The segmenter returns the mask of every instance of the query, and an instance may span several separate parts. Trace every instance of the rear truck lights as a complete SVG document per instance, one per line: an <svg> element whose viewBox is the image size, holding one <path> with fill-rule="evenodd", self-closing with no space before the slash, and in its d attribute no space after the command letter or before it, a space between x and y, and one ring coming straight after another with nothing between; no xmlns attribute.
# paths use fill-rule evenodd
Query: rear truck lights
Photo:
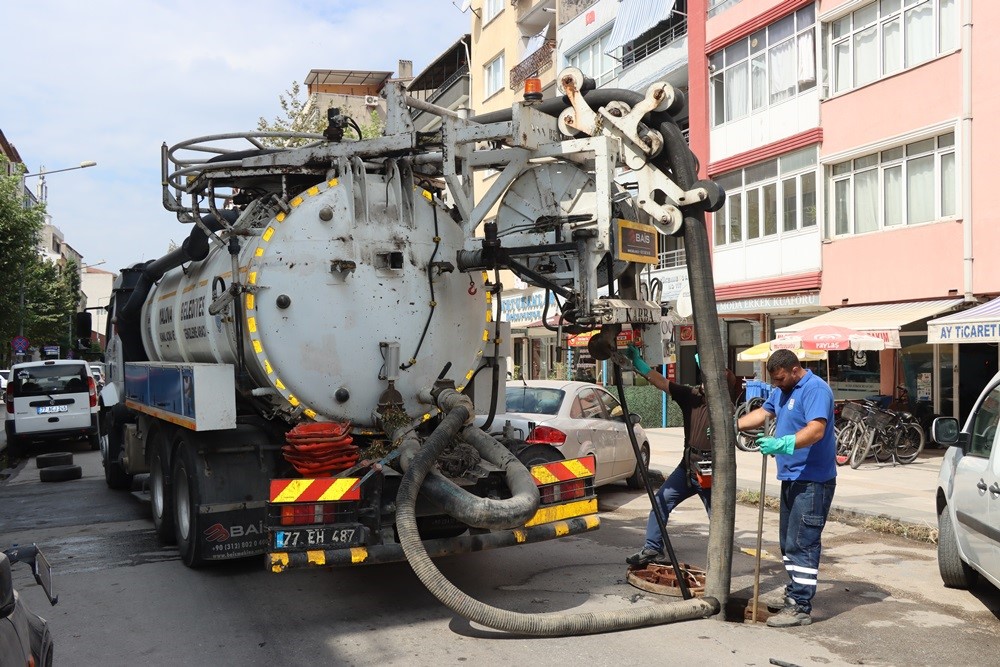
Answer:
<svg viewBox="0 0 1000 667"><path fill-rule="evenodd" d="M98 399L97 395L96 382L92 376L88 378L88 382L89 404L92 409L98 405Z"/></svg>
<svg viewBox="0 0 1000 667"><path fill-rule="evenodd" d="M567 435L563 432L552 427L544 426L536 426L531 432L525 442L529 444L538 444L561 445L565 443Z"/></svg>
<svg viewBox="0 0 1000 667"><path fill-rule="evenodd" d="M582 479L544 486L540 488L540 504L544 505L567 501L585 497L588 495L586 481Z"/></svg>

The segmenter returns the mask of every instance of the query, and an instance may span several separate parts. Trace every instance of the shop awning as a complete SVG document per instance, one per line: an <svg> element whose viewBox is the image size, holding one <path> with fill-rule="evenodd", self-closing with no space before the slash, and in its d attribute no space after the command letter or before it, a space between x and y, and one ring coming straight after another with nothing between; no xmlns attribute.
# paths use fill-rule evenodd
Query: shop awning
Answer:
<svg viewBox="0 0 1000 667"><path fill-rule="evenodd" d="M909 323L937 315L954 308L963 302L962 298L951 299L856 306L840 308L776 330L777 335L792 333L818 325L833 325L851 328L880 338L886 342L886 347L896 349L901 347L899 333L900 327Z"/></svg>
<svg viewBox="0 0 1000 667"><path fill-rule="evenodd" d="M967 342L990 343L1000 342L1000 297L969 309L940 318L928 322L928 343L960 343Z"/></svg>
<svg viewBox="0 0 1000 667"><path fill-rule="evenodd" d="M605 51L609 54L669 18L674 7L675 0L620 0L618 11Z"/></svg>

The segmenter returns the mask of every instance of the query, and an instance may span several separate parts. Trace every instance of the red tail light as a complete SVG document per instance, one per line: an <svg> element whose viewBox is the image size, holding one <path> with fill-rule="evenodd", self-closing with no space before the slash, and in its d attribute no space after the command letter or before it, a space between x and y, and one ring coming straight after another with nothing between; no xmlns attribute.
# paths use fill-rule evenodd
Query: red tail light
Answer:
<svg viewBox="0 0 1000 667"><path fill-rule="evenodd" d="M545 486L540 489L540 500L541 504L547 504L566 501L586 496L586 485L583 479L569 481Z"/></svg>
<svg viewBox="0 0 1000 667"><path fill-rule="evenodd" d="M536 426L525 442L529 444L540 444L561 445L565 443L567 437L565 433L557 429L546 426Z"/></svg>
<svg viewBox="0 0 1000 667"><path fill-rule="evenodd" d="M94 379L92 376L88 378L88 389L90 401L89 402L91 408L98 406L98 399L97 395L96 384Z"/></svg>
<svg viewBox="0 0 1000 667"><path fill-rule="evenodd" d="M336 504L332 503L303 503L282 505L280 523L285 526L298 525L333 524L339 521Z"/></svg>
<svg viewBox="0 0 1000 667"><path fill-rule="evenodd" d="M10 381L6 388L5 397L6 407L7 413L14 414L13 389L13 381Z"/></svg>

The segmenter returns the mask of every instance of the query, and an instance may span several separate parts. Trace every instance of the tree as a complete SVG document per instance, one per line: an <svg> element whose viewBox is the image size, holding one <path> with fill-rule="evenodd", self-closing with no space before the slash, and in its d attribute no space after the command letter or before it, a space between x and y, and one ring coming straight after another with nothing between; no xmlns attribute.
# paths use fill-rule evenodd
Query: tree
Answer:
<svg viewBox="0 0 1000 667"><path fill-rule="evenodd" d="M257 129L263 132L292 132L316 134L323 134L327 126L327 110L317 107L314 99L309 97L301 98L303 91L299 83L293 80L290 88L278 97L283 115L276 117L270 122L263 117L259 117ZM362 137L357 137L357 132L349 125L346 137L368 139L381 136L385 123L376 109L371 109L367 123L359 123ZM308 143L306 139L275 138L262 138L261 143L270 147L282 148L299 146Z"/></svg>
<svg viewBox="0 0 1000 667"><path fill-rule="evenodd" d="M12 175L8 175L7 159L0 155L0 264L0 314L0 359L6 367L12 356L10 340L21 332L36 346L45 344L68 345L72 343L71 324L81 298L79 269L73 261L61 267L40 257L38 249L45 218L45 203L26 207L21 177L23 166Z"/></svg>

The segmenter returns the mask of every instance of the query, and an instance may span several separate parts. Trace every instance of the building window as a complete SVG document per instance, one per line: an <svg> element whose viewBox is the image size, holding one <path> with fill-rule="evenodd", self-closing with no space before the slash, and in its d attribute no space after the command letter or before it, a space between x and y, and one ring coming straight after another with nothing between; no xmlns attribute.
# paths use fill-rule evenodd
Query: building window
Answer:
<svg viewBox="0 0 1000 667"><path fill-rule="evenodd" d="M504 75L505 71L504 64L504 55L502 54L488 63L484 68L484 99L487 99L499 91L504 87Z"/></svg>
<svg viewBox="0 0 1000 667"><path fill-rule="evenodd" d="M770 106L786 101L816 86L815 5L809 5L734 43L710 56L712 126L718 126L765 110Z"/></svg>
<svg viewBox="0 0 1000 667"><path fill-rule="evenodd" d="M611 33L609 30L599 37L589 42L571 54L567 56L567 65L579 68L585 76L594 78L598 87L602 86L610 81L617 75L618 62L606 53Z"/></svg>
<svg viewBox="0 0 1000 667"><path fill-rule="evenodd" d="M832 93L838 93L853 89L923 63L942 53L950 52L958 47L958 13L956 0L881 0L860 8L830 23L829 32Z"/></svg>
<svg viewBox="0 0 1000 667"><path fill-rule="evenodd" d="M816 194L817 180L816 172L817 148L812 146L723 175L715 179L727 192L726 205L714 215L714 245L719 246L731 245L768 238L778 238L782 235L807 229L817 226Z"/></svg>
<svg viewBox="0 0 1000 667"><path fill-rule="evenodd" d="M831 165L829 169L830 192L832 199L830 236L840 236L867 233L900 226L918 224L955 216L957 212L957 186L954 131L942 135L921 140Z"/></svg>
<svg viewBox="0 0 1000 667"><path fill-rule="evenodd" d="M492 20L504 10L504 0L483 0L483 16L482 20L483 24L489 23Z"/></svg>

